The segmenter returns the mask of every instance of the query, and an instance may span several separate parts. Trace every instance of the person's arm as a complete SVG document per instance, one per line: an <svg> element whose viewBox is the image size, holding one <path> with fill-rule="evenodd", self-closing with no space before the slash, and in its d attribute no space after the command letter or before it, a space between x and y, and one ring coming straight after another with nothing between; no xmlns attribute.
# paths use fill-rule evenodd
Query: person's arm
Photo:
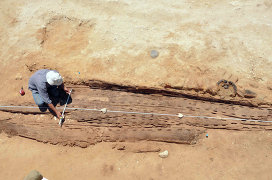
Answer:
<svg viewBox="0 0 272 180"><path fill-rule="evenodd" d="M61 113L57 111L57 110L52 103L52 102L49 97L46 86L46 85L42 83L37 86L38 90L39 93L43 100L55 114L59 119L61 117Z"/></svg>
<svg viewBox="0 0 272 180"><path fill-rule="evenodd" d="M60 86L67 94L69 93L69 89L66 88L63 82Z"/></svg>
<svg viewBox="0 0 272 180"><path fill-rule="evenodd" d="M60 119L61 115L62 114L58 111L57 110L52 103L47 105L50 106L48 107L52 110L53 110L57 117L58 118Z"/></svg>

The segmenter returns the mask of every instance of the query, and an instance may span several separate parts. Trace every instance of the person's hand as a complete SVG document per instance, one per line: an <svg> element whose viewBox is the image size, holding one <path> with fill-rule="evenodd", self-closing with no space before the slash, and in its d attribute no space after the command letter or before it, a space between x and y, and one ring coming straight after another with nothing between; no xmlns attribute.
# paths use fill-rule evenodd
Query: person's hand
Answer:
<svg viewBox="0 0 272 180"><path fill-rule="evenodd" d="M57 111L56 114L57 118L60 119L62 115L61 114L61 113Z"/></svg>
<svg viewBox="0 0 272 180"><path fill-rule="evenodd" d="M70 91L69 92L69 88L68 90L65 86L63 89L68 95Z"/></svg>
<svg viewBox="0 0 272 180"><path fill-rule="evenodd" d="M68 91L70 90L66 88L63 82L60 86L68 95L70 91Z"/></svg>

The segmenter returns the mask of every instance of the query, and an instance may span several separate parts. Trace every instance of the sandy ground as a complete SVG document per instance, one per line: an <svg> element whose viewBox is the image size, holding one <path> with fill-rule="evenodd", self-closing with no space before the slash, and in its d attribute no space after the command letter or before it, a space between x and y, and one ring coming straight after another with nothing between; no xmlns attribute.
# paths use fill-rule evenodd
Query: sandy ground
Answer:
<svg viewBox="0 0 272 180"><path fill-rule="evenodd" d="M28 79L37 69L46 68L56 69L64 76L64 81L72 84L85 83L93 79L122 85L141 86L173 90L179 90L199 96L225 99L248 100L247 93L250 92L250 101L272 104L272 63L272 22L272 2L268 0L253 1L249 0L201 0L197 1L187 0L152 0L148 1L112 0L91 1L87 0L46 0L0 0L0 105L15 105L33 102L30 92L26 90L26 94L23 98L18 93L22 86L27 89ZM260 131L248 132L217 130L208 130L209 138L204 138L194 146L159 143L150 144L170 151L170 156L165 159L159 158L157 153L134 154L128 150L120 151L112 149L113 143L101 143L84 149L50 145L16 137L8 138L5 134L0 134L0 179L22 179L31 169L37 169L49 179L186 179L272 179L271 166L271 152L272 148L271 131ZM237 84L238 94L234 97L224 94L218 94L216 84L222 78ZM145 141L144 142L124 143L127 147L146 145ZM160 55L154 59L150 56L151 50L157 50Z"/></svg>
<svg viewBox="0 0 272 180"><path fill-rule="evenodd" d="M0 90L0 97L4 102L13 101L21 86L27 87L27 80L34 71L41 68L48 68L57 69L63 76L66 82L82 82L95 79L118 84L163 88L167 85L192 92L199 96L208 95L213 97L216 90L216 83L223 78L233 82L237 85L241 98L245 89L254 92L257 100L271 103L272 85L270 81L272 77L271 72L272 18L271 1L267 0L256 1L246 0L231 1L223 0L203 0L199 1L183 0L179 1L173 0L167 1L150 0L152 1L113 0L93 1L83 0L79 1L53 0L44 1L40 0L23 0L19 2L14 0L2 0L0 4L1 9L0 50L0 67L5 70L0 72L1 81L6 88ZM157 50L160 55L153 59L150 55L151 50ZM232 98L224 95L219 98Z"/></svg>
<svg viewBox="0 0 272 180"><path fill-rule="evenodd" d="M101 143L84 149L76 147L68 147L38 143L38 142L17 137L8 138L4 133L0 134L0 179L22 179L27 173L33 169L37 169L48 179L70 180L79 179L145 179L149 180L154 179L265 179L271 179L272 175L271 171L272 161L271 153L272 147L271 132L259 131L257 132L208 130L208 138L202 139L197 145L183 145L151 142L125 143L118 143L125 146L127 150L121 151L112 148L116 143ZM134 153L129 150L136 146L142 146L147 144L169 151L168 158L163 159L158 156L158 153Z"/></svg>

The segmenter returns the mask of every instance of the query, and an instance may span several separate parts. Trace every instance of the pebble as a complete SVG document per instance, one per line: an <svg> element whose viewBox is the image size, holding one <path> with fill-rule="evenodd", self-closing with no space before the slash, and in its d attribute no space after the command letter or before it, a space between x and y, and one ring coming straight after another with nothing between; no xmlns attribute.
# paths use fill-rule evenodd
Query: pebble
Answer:
<svg viewBox="0 0 272 180"><path fill-rule="evenodd" d="M179 118L183 118L185 116L183 114L179 113L178 116Z"/></svg>
<svg viewBox="0 0 272 180"><path fill-rule="evenodd" d="M108 111L106 110L108 109L105 108L101 109L101 112L105 113L104 114Z"/></svg>
<svg viewBox="0 0 272 180"><path fill-rule="evenodd" d="M247 98L254 98L258 95L256 93L250 90L246 89L245 91L244 89L244 97Z"/></svg>
<svg viewBox="0 0 272 180"><path fill-rule="evenodd" d="M22 75L21 74L17 74L15 78L15 80L22 80Z"/></svg>
<svg viewBox="0 0 272 180"><path fill-rule="evenodd" d="M117 147L117 150L125 150L127 148L123 145L121 145Z"/></svg>
<svg viewBox="0 0 272 180"><path fill-rule="evenodd" d="M164 151L160 153L159 154L160 157L163 158L167 158L169 153L168 152L166 149L165 151Z"/></svg>
<svg viewBox="0 0 272 180"><path fill-rule="evenodd" d="M36 170L33 170L23 179L27 180L38 179L47 179L45 178L44 178L40 172Z"/></svg>
<svg viewBox="0 0 272 180"><path fill-rule="evenodd" d="M154 58L158 57L159 53L159 52L155 50L151 50L151 53L150 54L152 58Z"/></svg>

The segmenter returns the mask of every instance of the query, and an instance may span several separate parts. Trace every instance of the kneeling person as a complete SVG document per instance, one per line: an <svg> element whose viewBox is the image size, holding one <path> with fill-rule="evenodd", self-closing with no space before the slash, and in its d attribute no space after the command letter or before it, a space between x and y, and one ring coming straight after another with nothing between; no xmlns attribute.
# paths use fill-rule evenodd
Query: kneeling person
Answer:
<svg viewBox="0 0 272 180"><path fill-rule="evenodd" d="M30 77L29 82L29 90L31 90L35 102L39 107L41 111L45 111L48 109L45 107L49 107L56 115L59 119L61 117L61 113L55 108L55 106L58 102L53 104L52 99L57 98L59 98L60 94L60 88L68 94L69 90L64 86L62 77L61 76L58 72L54 70L42 69L37 71Z"/></svg>

